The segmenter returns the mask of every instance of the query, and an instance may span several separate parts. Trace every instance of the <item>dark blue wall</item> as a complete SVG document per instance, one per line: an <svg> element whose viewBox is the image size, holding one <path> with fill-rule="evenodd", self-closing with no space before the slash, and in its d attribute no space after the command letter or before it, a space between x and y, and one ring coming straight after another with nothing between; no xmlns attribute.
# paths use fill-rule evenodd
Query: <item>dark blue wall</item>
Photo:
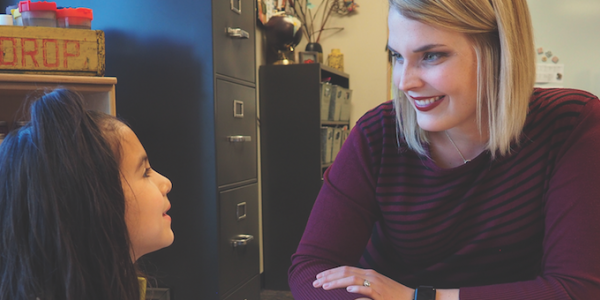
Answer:
<svg viewBox="0 0 600 300"><path fill-rule="evenodd" d="M153 168L171 179L174 187L169 195L172 205L170 213L176 240L172 246L149 255L142 260L145 269L157 278L160 285L171 287L174 299L217 299L218 280L217 251L217 213L215 172L214 121L214 98L211 0L59 0L57 6L90 7L94 12L93 29L105 31L106 40L106 76L117 77L118 82L116 90L117 114L130 124L146 148ZM18 1L0 0L3 8Z"/></svg>

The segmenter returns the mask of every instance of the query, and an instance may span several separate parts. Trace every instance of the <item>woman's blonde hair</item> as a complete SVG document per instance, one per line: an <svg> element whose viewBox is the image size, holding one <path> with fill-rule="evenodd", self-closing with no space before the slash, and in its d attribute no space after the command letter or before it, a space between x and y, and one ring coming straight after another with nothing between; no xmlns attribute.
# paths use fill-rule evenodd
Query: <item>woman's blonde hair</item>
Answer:
<svg viewBox="0 0 600 300"><path fill-rule="evenodd" d="M407 18L446 30L450 30L466 34L473 44L477 59L477 123L481 131L483 122L487 122L489 133L487 147L492 156L509 154L513 142L517 144L524 125L535 80L535 54L533 40L533 30L526 0L389 0L390 10L394 9ZM409 147L421 154L427 155L422 143L428 143L427 133L418 126L415 112L405 95L396 88L394 106L397 112L399 131L404 137ZM487 120L482 120L482 112L487 110Z"/></svg>

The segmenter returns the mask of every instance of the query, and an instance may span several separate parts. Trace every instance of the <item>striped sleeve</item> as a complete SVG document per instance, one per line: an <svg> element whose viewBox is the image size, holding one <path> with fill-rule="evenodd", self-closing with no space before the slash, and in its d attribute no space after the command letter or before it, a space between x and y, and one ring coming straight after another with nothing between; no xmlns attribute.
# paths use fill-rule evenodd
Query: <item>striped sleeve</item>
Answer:
<svg viewBox="0 0 600 300"><path fill-rule="evenodd" d="M369 150L362 126L369 127L369 123L381 122L380 110L368 112L362 119L363 125L358 125L354 127L339 153L333 165L325 172L323 186L315 202L304 233L296 253L292 257L292 265L289 271L289 284L295 299L357 299L357 294L348 293L343 289L328 291L313 288L312 283L319 272L339 266L346 265L355 266L363 252L366 244L370 237L373 225L379 216L378 208L375 198L375 174L377 167Z"/></svg>

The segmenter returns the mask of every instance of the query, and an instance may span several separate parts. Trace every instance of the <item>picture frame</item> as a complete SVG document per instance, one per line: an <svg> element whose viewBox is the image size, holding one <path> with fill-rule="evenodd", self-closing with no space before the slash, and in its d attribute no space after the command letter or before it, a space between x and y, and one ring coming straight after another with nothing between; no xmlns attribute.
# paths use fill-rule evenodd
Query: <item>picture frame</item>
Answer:
<svg viewBox="0 0 600 300"><path fill-rule="evenodd" d="M299 52L299 59L298 63L302 64L311 63L319 63L318 58L318 52L309 51L305 51L303 52Z"/></svg>

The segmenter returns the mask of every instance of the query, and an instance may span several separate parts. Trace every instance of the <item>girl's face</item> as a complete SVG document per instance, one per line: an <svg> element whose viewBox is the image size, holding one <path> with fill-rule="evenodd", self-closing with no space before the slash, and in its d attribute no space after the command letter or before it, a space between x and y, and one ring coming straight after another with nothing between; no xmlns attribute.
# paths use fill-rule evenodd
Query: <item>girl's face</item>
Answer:
<svg viewBox="0 0 600 300"><path fill-rule="evenodd" d="M388 21L389 31L388 46L394 58L393 81L406 96L416 111L418 124L423 130L435 132L457 127L466 130L471 130L476 126L477 66L475 51L471 43L464 34L440 29L404 17L395 9L390 9Z"/></svg>
<svg viewBox="0 0 600 300"><path fill-rule="evenodd" d="M121 126L120 131L122 151L121 165L122 183L125 196L126 205L125 218L132 245L132 259L136 260L143 255L168 246L173 243L174 235L171 229L171 219L167 212L170 208L170 203L167 196L172 187L170 180L153 170L150 166L146 152L134 132L128 126Z"/></svg>

